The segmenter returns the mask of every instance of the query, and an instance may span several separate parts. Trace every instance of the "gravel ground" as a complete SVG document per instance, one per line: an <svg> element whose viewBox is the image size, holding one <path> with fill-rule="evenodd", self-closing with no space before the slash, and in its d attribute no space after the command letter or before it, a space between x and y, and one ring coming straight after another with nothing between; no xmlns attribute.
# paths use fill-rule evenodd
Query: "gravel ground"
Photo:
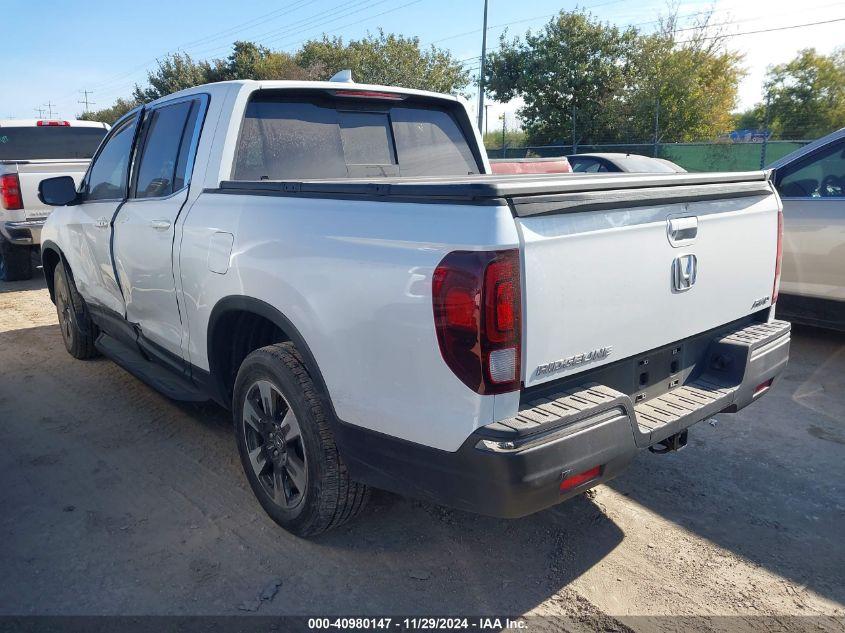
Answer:
<svg viewBox="0 0 845 633"><path fill-rule="evenodd" d="M717 629L722 615L750 630L771 630L804 622L825 630L845 630L845 335L797 327L787 377L760 402L735 415L723 415L692 428L688 449L669 456L641 455L628 472L609 484L535 516L509 521L480 517L381 493L358 521L312 541L299 540L282 531L263 514L241 471L227 413L213 405L189 406L168 401L106 359L78 362L65 353L43 280L0 285L0 575L0 615L51 614L503 614L570 616L568 629L677 630L671 618L644 619L640 616L700 616L686 622L687 628ZM790 616L834 616L823 620Z"/></svg>

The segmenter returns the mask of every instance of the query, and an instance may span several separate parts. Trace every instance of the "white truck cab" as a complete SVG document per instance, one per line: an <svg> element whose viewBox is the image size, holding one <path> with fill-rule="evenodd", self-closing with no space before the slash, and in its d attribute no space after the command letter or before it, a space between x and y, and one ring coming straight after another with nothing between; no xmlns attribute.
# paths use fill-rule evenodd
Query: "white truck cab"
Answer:
<svg viewBox="0 0 845 633"><path fill-rule="evenodd" d="M42 180L63 175L71 176L76 184L80 181L93 155L109 128L107 124L93 121L26 119L0 119L0 280L10 281L31 278L30 250L39 245L42 226L51 209L38 199L38 186Z"/></svg>
<svg viewBox="0 0 845 633"><path fill-rule="evenodd" d="M402 88L331 82L236 81L195 87L136 109L114 125L78 188L69 177L43 181L40 196L56 208L43 229L42 262L68 351L79 359L102 353L167 395L180 400L213 400L231 409L240 456L251 487L269 516L290 531L306 536L339 525L360 511L372 486L486 514L511 518L541 510L618 475L642 449L666 452L685 446L688 426L721 411L733 412L766 395L788 362L790 325L773 318L779 276L780 202L765 172L704 174L494 175L465 103L456 97Z"/></svg>

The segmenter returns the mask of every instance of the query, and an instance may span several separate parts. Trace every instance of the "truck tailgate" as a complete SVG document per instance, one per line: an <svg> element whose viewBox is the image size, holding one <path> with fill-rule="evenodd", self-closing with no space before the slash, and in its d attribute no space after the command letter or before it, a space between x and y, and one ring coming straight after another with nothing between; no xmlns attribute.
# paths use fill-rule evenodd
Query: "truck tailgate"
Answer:
<svg viewBox="0 0 845 633"><path fill-rule="evenodd" d="M526 388L673 343L769 307L775 274L779 201L766 179L750 174L733 182L698 180L676 185L644 186L631 177L623 187L595 189L595 183L584 180L580 191L509 198L520 231L524 261L524 378Z"/></svg>
<svg viewBox="0 0 845 633"><path fill-rule="evenodd" d="M38 197L38 188L41 181L49 178L68 175L72 177L78 186L86 171L90 161L86 159L79 160L46 160L20 161L15 163L20 183L26 220L45 217L49 214L51 208L43 204Z"/></svg>

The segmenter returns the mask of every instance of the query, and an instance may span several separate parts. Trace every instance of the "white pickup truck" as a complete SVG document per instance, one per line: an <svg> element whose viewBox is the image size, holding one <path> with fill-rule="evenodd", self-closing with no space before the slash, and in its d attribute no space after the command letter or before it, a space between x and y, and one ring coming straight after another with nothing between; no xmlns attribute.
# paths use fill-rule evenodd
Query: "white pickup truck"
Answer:
<svg viewBox="0 0 845 633"><path fill-rule="evenodd" d="M32 278L30 251L39 245L41 228L51 209L38 200L38 186L41 180L68 174L77 182L81 180L95 151L110 127L104 123L85 121L10 119L0 121L0 281L12 281Z"/></svg>
<svg viewBox="0 0 845 633"><path fill-rule="evenodd" d="M455 97L407 89L333 82L236 81L201 86L160 99L126 115L109 133L78 190L69 177L43 181L40 196L56 209L44 227L43 264L67 350L78 359L100 352L172 398L191 401L212 399L233 411L235 434L246 476L263 508L280 526L304 536L338 525L360 512L372 486L494 516L515 517L538 511L618 475L643 448L662 452L683 447L689 426L718 412L734 412L766 393L787 365L790 325L773 319L780 257L780 202L765 173L491 176L489 163L464 103Z"/></svg>

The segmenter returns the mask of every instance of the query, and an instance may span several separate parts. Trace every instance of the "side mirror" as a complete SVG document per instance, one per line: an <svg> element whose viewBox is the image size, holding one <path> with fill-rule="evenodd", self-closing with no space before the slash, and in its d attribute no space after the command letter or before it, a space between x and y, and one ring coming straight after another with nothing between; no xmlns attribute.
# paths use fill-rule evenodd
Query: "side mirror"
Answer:
<svg viewBox="0 0 845 633"><path fill-rule="evenodd" d="M60 176L43 180L39 183L38 194L40 201L49 206L66 206L76 201L77 197L76 185L72 177L68 176Z"/></svg>

